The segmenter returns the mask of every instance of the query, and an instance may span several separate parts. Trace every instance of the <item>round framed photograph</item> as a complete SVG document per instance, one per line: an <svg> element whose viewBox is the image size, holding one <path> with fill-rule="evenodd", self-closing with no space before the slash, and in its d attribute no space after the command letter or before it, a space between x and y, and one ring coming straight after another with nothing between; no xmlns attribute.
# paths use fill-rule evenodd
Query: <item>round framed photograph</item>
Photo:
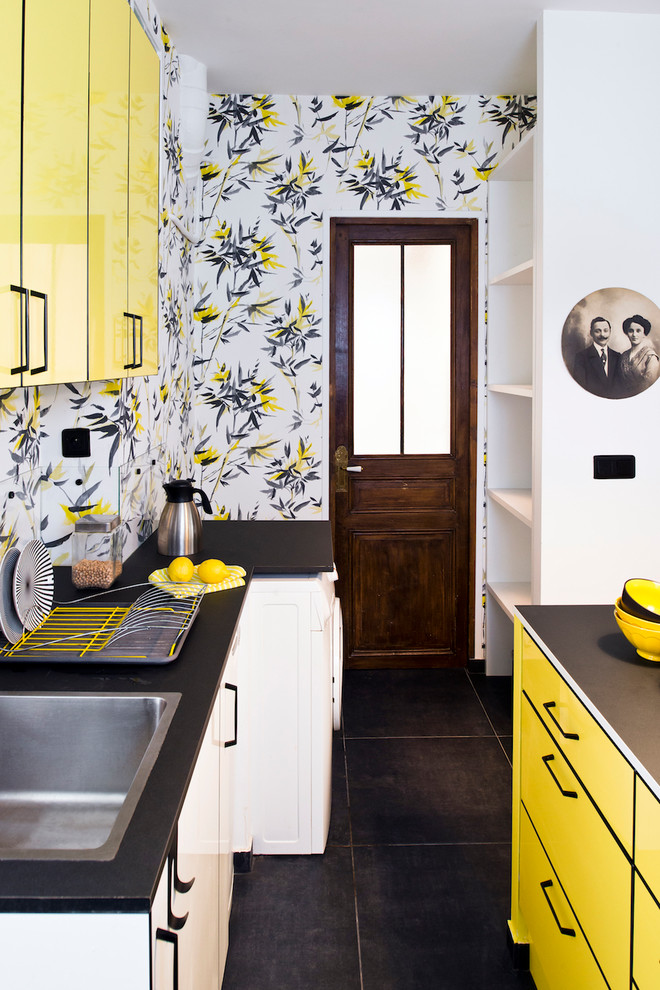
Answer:
<svg viewBox="0 0 660 990"><path fill-rule="evenodd" d="M564 324L562 334L562 355L569 373L580 386L595 395L610 399L620 399L636 395L653 385L660 375L660 308L648 298L637 291L617 287L599 289L587 295L574 306Z"/></svg>

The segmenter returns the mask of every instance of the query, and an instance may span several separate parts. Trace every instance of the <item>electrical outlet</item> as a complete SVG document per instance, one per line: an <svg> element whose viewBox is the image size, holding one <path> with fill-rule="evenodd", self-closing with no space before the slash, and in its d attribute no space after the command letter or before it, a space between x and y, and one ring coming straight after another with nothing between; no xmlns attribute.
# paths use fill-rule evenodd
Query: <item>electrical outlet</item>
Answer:
<svg viewBox="0 0 660 990"><path fill-rule="evenodd" d="M90 431L88 428L73 428L62 430L62 457L89 457L91 452Z"/></svg>

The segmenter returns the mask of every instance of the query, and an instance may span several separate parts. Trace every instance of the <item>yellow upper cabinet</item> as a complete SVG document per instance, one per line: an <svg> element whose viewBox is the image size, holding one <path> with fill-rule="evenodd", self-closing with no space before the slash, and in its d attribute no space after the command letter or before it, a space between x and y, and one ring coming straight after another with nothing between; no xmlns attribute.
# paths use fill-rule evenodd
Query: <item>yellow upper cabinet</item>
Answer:
<svg viewBox="0 0 660 990"><path fill-rule="evenodd" d="M91 0L90 45L89 187L89 378L94 379L121 377L128 362L128 345L125 312L127 308L128 155L130 9L126 0Z"/></svg>
<svg viewBox="0 0 660 990"><path fill-rule="evenodd" d="M158 254L158 172L160 65L158 56L126 0L91 0L90 81L89 263L90 281L89 323L89 379L155 374L158 367L157 290Z"/></svg>
<svg viewBox="0 0 660 990"><path fill-rule="evenodd" d="M127 366L133 365L135 374L152 374L158 371L158 345L157 324L158 302L158 229L159 169L158 165L159 133L160 65L158 57L134 14L131 18L130 70L128 237L128 299L129 343L132 348Z"/></svg>
<svg viewBox="0 0 660 990"><path fill-rule="evenodd" d="M149 374L157 371L158 199L158 121L160 83L159 58L126 0L4 0L0 16L7 47L2 73L3 143L0 152L3 179L0 200L0 386L38 385Z"/></svg>
<svg viewBox="0 0 660 990"><path fill-rule="evenodd" d="M2 173L10 191L9 228L15 232L17 215L21 233L19 274L4 253L8 250L3 236L3 296L7 291L10 299L9 332L3 336L1 368L2 384L29 385L85 379L86 373L87 188L88 0L64 0L56 5L47 0L5 0L2 17L11 19L10 37L16 38L6 71L3 64L3 107L9 95L11 133L8 153L13 159L10 170ZM17 168L15 115L18 95L22 95L22 124L18 129L18 164ZM16 237L11 234L9 253L16 260ZM22 67L16 55L23 51ZM18 200L15 195L17 180L20 192Z"/></svg>
<svg viewBox="0 0 660 990"><path fill-rule="evenodd" d="M11 369L21 364L21 321L24 317L23 297L20 293L20 167L21 145L21 95L22 5L17 2L5 2L0 7L0 23L5 44L1 89L3 134L0 148L0 268L0 384L12 383ZM20 385L20 370L13 377L13 381Z"/></svg>
<svg viewBox="0 0 660 990"><path fill-rule="evenodd" d="M25 11L23 158L23 285L29 292L29 369L23 380L28 384L80 380L86 378L87 182L87 134L89 0L64 0L54 5L50 0L26 0Z"/></svg>

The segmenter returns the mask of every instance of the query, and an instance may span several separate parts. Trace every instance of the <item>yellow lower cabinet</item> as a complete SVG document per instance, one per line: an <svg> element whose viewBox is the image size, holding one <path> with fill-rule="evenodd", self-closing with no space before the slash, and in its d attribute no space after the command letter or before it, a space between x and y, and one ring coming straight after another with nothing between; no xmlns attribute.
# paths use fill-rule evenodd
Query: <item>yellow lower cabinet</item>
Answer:
<svg viewBox="0 0 660 990"><path fill-rule="evenodd" d="M638 990L656 990L660 985L660 907L651 895L640 877L635 875L634 921L633 936L633 978Z"/></svg>
<svg viewBox="0 0 660 990"><path fill-rule="evenodd" d="M544 723L564 752L570 763L628 853L632 855L633 809L633 791L634 771L581 701L528 635L522 632L522 686Z"/></svg>
<svg viewBox="0 0 660 990"><path fill-rule="evenodd" d="M527 699L523 698L522 721L521 797L524 804L580 921L585 934L611 987L615 990L629 988L630 943L631 863L617 842Z"/></svg>
<svg viewBox="0 0 660 990"><path fill-rule="evenodd" d="M523 811L521 818L520 851L520 906L529 932L530 954L530 970L538 990L604 990L607 986L573 912L526 813Z"/></svg>
<svg viewBox="0 0 660 990"><path fill-rule="evenodd" d="M651 889L660 897L660 802L638 775L636 783L635 851L635 865Z"/></svg>

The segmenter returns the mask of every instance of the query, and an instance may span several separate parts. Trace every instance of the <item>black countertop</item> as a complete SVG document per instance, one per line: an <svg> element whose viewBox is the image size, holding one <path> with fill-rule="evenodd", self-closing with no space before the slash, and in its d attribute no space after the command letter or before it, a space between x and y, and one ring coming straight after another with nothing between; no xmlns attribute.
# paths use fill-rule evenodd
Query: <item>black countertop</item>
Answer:
<svg viewBox="0 0 660 990"><path fill-rule="evenodd" d="M0 661L0 691L172 692L180 692L182 696L160 752L115 858L108 861L0 859L0 912L71 912L75 911L148 912L174 833L174 829L204 734L232 639L243 609L248 584L253 574L310 574L334 569L330 523L325 521L237 522L204 522L203 552L192 558L196 561L217 556L229 564L241 564L247 571L246 586L205 596L178 658L162 666L137 665L41 664ZM157 553L155 534L126 563L109 599L132 601L143 589L126 587L144 581L152 570L165 566L169 559ZM56 568L56 601L70 600L81 594L70 585L70 568Z"/></svg>
<svg viewBox="0 0 660 990"><path fill-rule="evenodd" d="M642 659L620 631L614 618L612 605L520 606L516 609L525 627L537 644L553 661L570 685L660 799L660 664Z"/></svg>

